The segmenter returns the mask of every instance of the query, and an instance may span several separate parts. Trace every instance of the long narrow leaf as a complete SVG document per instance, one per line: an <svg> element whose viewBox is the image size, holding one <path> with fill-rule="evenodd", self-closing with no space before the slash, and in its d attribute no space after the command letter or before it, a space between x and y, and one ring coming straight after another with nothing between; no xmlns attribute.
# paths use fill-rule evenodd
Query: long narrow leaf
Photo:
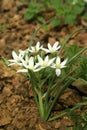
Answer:
<svg viewBox="0 0 87 130"><path fill-rule="evenodd" d="M84 48L80 51L70 59L67 63L67 64L71 62L73 61L71 60L74 60L76 58L85 51L87 50L87 48Z"/></svg>

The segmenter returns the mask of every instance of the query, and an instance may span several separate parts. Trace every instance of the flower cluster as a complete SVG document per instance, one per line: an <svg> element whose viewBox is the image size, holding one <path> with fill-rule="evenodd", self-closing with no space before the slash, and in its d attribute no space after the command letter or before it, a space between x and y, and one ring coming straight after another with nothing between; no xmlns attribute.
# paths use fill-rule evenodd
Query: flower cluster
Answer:
<svg viewBox="0 0 87 130"><path fill-rule="evenodd" d="M66 67L67 59L66 59L62 61L61 60L60 56L57 55L59 50L62 47L59 44L59 42L55 42L53 46L52 47L50 43L48 43L48 48L44 48L44 47L40 45L40 42L37 42L36 46L32 46L27 49L23 51L24 50L19 50L19 54L15 54L17 53L14 51L12 51L12 55L13 59L7 60L12 63L9 64L9 66L14 65L18 65L23 67L23 68L18 70L17 72L28 72L28 70L30 70L34 72L37 72L44 68L49 67L53 69L55 69L56 74L58 77L61 73L61 69Z"/></svg>

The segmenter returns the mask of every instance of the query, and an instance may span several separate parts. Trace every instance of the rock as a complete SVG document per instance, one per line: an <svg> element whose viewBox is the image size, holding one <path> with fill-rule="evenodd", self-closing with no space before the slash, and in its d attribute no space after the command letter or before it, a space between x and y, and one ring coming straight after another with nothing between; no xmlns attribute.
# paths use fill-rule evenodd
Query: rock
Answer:
<svg viewBox="0 0 87 130"><path fill-rule="evenodd" d="M76 41L80 43L78 44L82 47L87 47L87 32L83 32L81 33L76 37L75 38Z"/></svg>
<svg viewBox="0 0 87 130"><path fill-rule="evenodd" d="M81 79L79 79L72 84L74 87L75 87L81 92L87 95L87 84L83 82L85 81Z"/></svg>
<svg viewBox="0 0 87 130"><path fill-rule="evenodd" d="M61 123L59 122L55 122L55 128L58 129L60 127Z"/></svg>
<svg viewBox="0 0 87 130"><path fill-rule="evenodd" d="M9 79L8 78L13 76L15 72L12 71L11 68L10 68L5 65L6 64L2 62L4 61L0 60L0 66L2 66L0 69L0 79L4 79L7 80L5 78Z"/></svg>
<svg viewBox="0 0 87 130"><path fill-rule="evenodd" d="M14 5L14 0L3 0L2 3L2 10L10 10Z"/></svg>
<svg viewBox="0 0 87 130"><path fill-rule="evenodd" d="M0 40L0 49L4 48L5 44L5 39L3 38L1 39Z"/></svg>
<svg viewBox="0 0 87 130"><path fill-rule="evenodd" d="M11 96L12 93L10 87L8 86L6 87L4 87L3 92L4 95L8 97Z"/></svg>
<svg viewBox="0 0 87 130"><path fill-rule="evenodd" d="M11 118L8 111L6 109L4 110L0 110L0 126L3 126L9 124L11 120Z"/></svg>

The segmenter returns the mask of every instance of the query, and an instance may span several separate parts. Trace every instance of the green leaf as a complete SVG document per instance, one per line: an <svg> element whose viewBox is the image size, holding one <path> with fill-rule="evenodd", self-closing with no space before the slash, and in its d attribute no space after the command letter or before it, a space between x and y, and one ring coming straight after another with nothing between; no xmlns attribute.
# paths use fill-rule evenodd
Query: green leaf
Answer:
<svg viewBox="0 0 87 130"><path fill-rule="evenodd" d="M69 13L64 15L65 23L69 25L71 25L75 24L75 21L76 15Z"/></svg>
<svg viewBox="0 0 87 130"><path fill-rule="evenodd" d="M27 20L31 20L34 16L34 14L29 12L28 10L24 15L24 18Z"/></svg>
<svg viewBox="0 0 87 130"><path fill-rule="evenodd" d="M81 78L87 81L87 55L83 55L82 59L80 63L80 66Z"/></svg>
<svg viewBox="0 0 87 130"><path fill-rule="evenodd" d="M7 27L7 25L6 24L2 24L1 26L0 24L0 32L3 32Z"/></svg>
<svg viewBox="0 0 87 130"><path fill-rule="evenodd" d="M45 19L41 16L37 16L37 20L43 23L44 24L45 23Z"/></svg>
<svg viewBox="0 0 87 130"><path fill-rule="evenodd" d="M65 48L65 57L69 57L70 60L75 54L77 54L80 50L80 48L79 48L77 43L76 43L72 45L69 45L69 46Z"/></svg>
<svg viewBox="0 0 87 130"><path fill-rule="evenodd" d="M84 18L86 21L87 23L87 12L84 13Z"/></svg>
<svg viewBox="0 0 87 130"><path fill-rule="evenodd" d="M75 4L77 5L73 6L72 10L74 14L77 14L75 15L81 14L84 9L84 6L83 5Z"/></svg>
<svg viewBox="0 0 87 130"><path fill-rule="evenodd" d="M50 0L50 2L51 6L55 9L59 8L61 5L62 7L63 1L64 0Z"/></svg>
<svg viewBox="0 0 87 130"><path fill-rule="evenodd" d="M8 66L9 64L9 62L6 58L2 57L1 56L3 63L4 61L4 64Z"/></svg>
<svg viewBox="0 0 87 130"><path fill-rule="evenodd" d="M51 22L52 26L55 27L59 25L60 23L60 19L56 18L54 18Z"/></svg>
<svg viewBox="0 0 87 130"><path fill-rule="evenodd" d="M38 3L37 3L34 1L32 1L29 5L24 15L24 17L26 20L30 20L34 18L36 15L37 17L37 15L40 11L42 7L42 4Z"/></svg>

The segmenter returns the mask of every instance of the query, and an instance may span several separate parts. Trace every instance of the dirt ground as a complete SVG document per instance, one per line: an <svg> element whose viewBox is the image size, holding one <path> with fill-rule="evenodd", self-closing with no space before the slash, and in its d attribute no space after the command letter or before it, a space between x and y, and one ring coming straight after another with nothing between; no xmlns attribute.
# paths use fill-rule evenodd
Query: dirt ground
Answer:
<svg viewBox="0 0 87 130"><path fill-rule="evenodd" d="M64 117L54 121L48 122L41 120L38 111L37 107L35 103L32 91L30 82L22 75L18 74L17 73L6 66L4 64L0 58L0 130L64 130L64 126L66 126L71 129L73 125L73 121L71 120L66 116L64 116ZM24 15L27 5L27 3L22 3L21 1L15 0L1 0L0 3L0 25L6 25L6 27L2 30L0 27L0 55L6 57L4 58L10 59L12 50L18 51L20 49L24 49L28 47L33 34L38 27L41 23L35 20L29 22L24 19ZM46 31L45 30L41 28L37 34L35 38L33 43L39 41L43 44L47 44L48 42L52 43L57 40L61 40L65 38L73 31L81 27L87 26L87 23L82 22L78 25L74 26L64 26L56 28L51 28ZM74 83L74 89L73 87L68 88L57 103L52 113L59 113L66 108L71 107L82 101L82 96L87 95L87 88L81 85L77 85L76 87ZM70 41L70 45L76 42L82 47L87 47L87 32L83 30L83 32L79 34ZM52 15L48 12L45 12L44 15L47 18ZM77 112L81 114L83 112L80 108Z"/></svg>

